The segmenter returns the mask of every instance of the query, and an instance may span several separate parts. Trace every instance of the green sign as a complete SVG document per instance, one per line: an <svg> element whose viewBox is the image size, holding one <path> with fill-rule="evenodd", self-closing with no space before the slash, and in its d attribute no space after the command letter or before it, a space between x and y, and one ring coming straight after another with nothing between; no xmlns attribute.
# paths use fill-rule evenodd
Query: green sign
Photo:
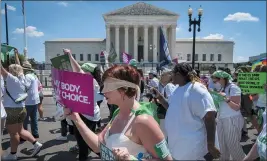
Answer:
<svg viewBox="0 0 267 161"><path fill-rule="evenodd" d="M11 51L14 51L15 47L4 44L1 44L1 60L4 62L8 61L7 60L7 55L10 54Z"/></svg>
<svg viewBox="0 0 267 161"><path fill-rule="evenodd" d="M265 91L263 87L264 84L266 84L266 79L267 73L265 72L253 72L249 73L239 73L238 76L238 84L242 91L242 93L247 94L260 94L265 93Z"/></svg>
<svg viewBox="0 0 267 161"><path fill-rule="evenodd" d="M215 106L218 111L220 102L224 101L225 97L224 97L217 92L213 91L209 91L213 99Z"/></svg>
<svg viewBox="0 0 267 161"><path fill-rule="evenodd" d="M104 161L114 161L115 159L115 158L112 151L102 143L100 141L100 150L101 160Z"/></svg>
<svg viewBox="0 0 267 161"><path fill-rule="evenodd" d="M69 57L67 54L63 54L65 55L58 56L51 59L50 59L52 63L52 66L57 69L68 71L72 71L72 69Z"/></svg>

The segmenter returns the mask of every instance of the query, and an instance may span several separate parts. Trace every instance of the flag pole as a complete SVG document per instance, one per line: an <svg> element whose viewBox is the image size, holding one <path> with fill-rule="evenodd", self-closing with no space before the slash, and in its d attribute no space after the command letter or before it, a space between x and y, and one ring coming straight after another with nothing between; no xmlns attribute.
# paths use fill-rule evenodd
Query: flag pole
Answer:
<svg viewBox="0 0 267 161"><path fill-rule="evenodd" d="M6 48L9 48L7 47L9 44L9 39L8 24L8 16L7 5L5 2L5 24L6 30L5 28L6 34L6 46L7 44ZM10 63L9 60L9 53L6 53L7 65L8 67Z"/></svg>
<svg viewBox="0 0 267 161"><path fill-rule="evenodd" d="M7 5L5 2L5 23L6 31L5 29L6 33L6 44L9 45L9 41L8 28L8 16L7 9Z"/></svg>
<svg viewBox="0 0 267 161"><path fill-rule="evenodd" d="M24 51L25 63L30 63L28 62L28 58L27 51L28 53L27 46L27 40L26 25L26 17L24 4L24 0L22 0L22 9L23 17L24 31Z"/></svg>

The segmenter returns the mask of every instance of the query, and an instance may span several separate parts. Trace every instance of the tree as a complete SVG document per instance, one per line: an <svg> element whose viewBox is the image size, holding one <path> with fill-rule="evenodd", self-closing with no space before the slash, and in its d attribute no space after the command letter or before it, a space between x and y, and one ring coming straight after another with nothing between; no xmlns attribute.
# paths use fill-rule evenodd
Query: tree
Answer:
<svg viewBox="0 0 267 161"><path fill-rule="evenodd" d="M28 58L28 61L32 66L33 69L37 69L38 65L38 63L34 58L30 58L29 60Z"/></svg>

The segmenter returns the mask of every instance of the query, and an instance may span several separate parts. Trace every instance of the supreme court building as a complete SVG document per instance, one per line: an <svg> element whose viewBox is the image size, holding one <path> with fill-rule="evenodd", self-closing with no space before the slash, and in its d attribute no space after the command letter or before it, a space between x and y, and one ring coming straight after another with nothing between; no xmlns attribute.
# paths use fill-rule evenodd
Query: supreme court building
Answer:
<svg viewBox="0 0 267 161"><path fill-rule="evenodd" d="M110 51L113 47L118 55L116 62L122 62L121 52L125 52L131 55L135 59L141 62L150 64L159 62L159 46L160 28L161 26L168 41L169 49L172 59L177 58L181 61L191 63L192 55L192 39L176 39L176 33L177 23L179 23L179 14L142 2L139 2L132 5L104 14L103 17L106 27L106 38L76 38L49 40L45 41L46 64L50 64L50 59L58 55L62 54L62 48L70 48L74 57L80 62L87 62L100 63L100 57L99 55L102 50ZM209 65L214 64L218 66L233 68L233 56L234 42L225 40L197 39L196 42L196 63L199 63Z"/></svg>

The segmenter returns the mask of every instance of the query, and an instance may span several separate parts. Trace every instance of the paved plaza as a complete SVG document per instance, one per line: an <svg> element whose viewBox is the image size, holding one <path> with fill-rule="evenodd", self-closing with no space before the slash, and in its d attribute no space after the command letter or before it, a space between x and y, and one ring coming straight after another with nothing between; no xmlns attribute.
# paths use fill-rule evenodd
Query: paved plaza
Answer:
<svg viewBox="0 0 267 161"><path fill-rule="evenodd" d="M29 142L25 142L19 145L18 152L19 160L24 161L75 161L77 157L77 154L69 152L69 148L75 146L75 140L73 136L68 136L70 141L59 141L55 140L60 134L60 122L53 119L53 115L55 112L55 104L52 97L46 97L43 102L44 110L45 114L44 115L47 119L44 121L39 121L40 142L44 144L42 149L36 158L31 158L30 153L32 146ZM249 138L245 138L242 143L244 149L247 154L248 152L256 138L256 130L249 129ZM3 150L6 155L10 150L9 145L9 135L5 132L2 142ZM101 114L103 122L107 122L107 118L109 114L108 108L106 107L104 102L101 106ZM89 160L94 159L92 160L100 159L93 153L91 152ZM247 126L250 127L250 125Z"/></svg>

